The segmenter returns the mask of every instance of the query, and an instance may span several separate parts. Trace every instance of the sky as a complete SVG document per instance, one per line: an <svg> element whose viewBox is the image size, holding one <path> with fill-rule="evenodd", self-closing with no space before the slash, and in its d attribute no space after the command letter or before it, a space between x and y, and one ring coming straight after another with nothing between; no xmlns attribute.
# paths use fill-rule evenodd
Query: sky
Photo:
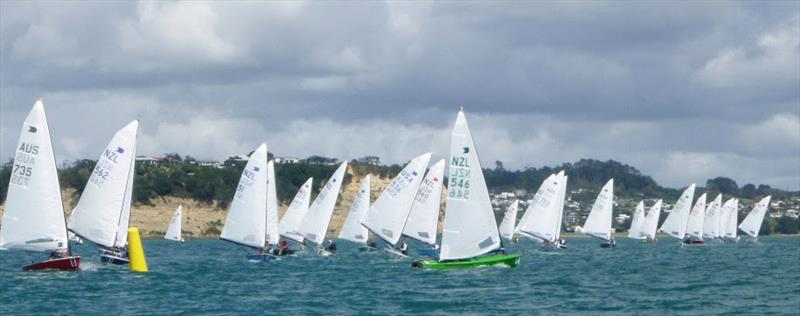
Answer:
<svg viewBox="0 0 800 316"><path fill-rule="evenodd" d="M509 169L550 166L583 158L612 159L634 166L663 185L677 188L727 175L741 185L753 183L800 190L800 2L682 2L435 2L131 2L101 1L79 3L2 1L0 5L0 159L8 160L13 154L23 119L37 98L43 97L58 161L97 157L116 130L135 118L141 120L137 154L158 156L169 151L215 161L251 151L263 141L276 156L306 157L315 154L347 159L376 154L386 163L402 163L428 150L440 158L447 155L450 130L460 106L464 108L484 168L499 160Z"/></svg>

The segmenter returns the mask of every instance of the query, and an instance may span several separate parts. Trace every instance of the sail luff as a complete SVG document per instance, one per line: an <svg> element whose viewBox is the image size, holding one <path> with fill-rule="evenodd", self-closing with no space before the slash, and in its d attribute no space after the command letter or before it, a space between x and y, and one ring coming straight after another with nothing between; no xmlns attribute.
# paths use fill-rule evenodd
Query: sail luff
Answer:
<svg viewBox="0 0 800 316"><path fill-rule="evenodd" d="M135 137L131 148L131 155L135 158L130 160L130 164L128 168L128 175L120 214L120 218L115 239L114 246L121 249L126 247L127 243L128 227L129 227L131 210L132 196L132 191L135 173L135 160L137 144L137 137ZM136 134L138 137L138 128Z"/></svg>
<svg viewBox="0 0 800 316"><path fill-rule="evenodd" d="M688 188L684 190L682 194L678 200L674 205L668 216L660 228L661 231L677 239L684 239L690 212L695 188L695 184L691 184Z"/></svg>
<svg viewBox="0 0 800 316"><path fill-rule="evenodd" d="M243 170L227 215L220 238L225 240L255 248L264 248L266 241L266 234L267 182L267 143L262 143L250 156L246 165Z"/></svg>
<svg viewBox="0 0 800 316"><path fill-rule="evenodd" d="M311 189L313 182L313 177L310 177L299 189L280 221L278 226L281 236L299 243L304 242L304 238L301 234L297 233L300 224L307 212L310 204Z"/></svg>
<svg viewBox="0 0 800 316"><path fill-rule="evenodd" d="M368 229L361 224L368 211L370 206L371 182L371 177L368 173L363 179L356 197L351 205L349 212L339 236L339 239L349 240L355 242L366 243L368 239Z"/></svg>
<svg viewBox="0 0 800 316"><path fill-rule="evenodd" d="M444 179L445 160L441 159L432 166L427 173L414 197L414 201L402 234L408 237L430 245L436 243L436 235L439 218L442 190Z"/></svg>
<svg viewBox="0 0 800 316"><path fill-rule="evenodd" d="M499 228L501 238L504 238L510 241L513 237L519 205L519 200L516 200L510 204L505 213L502 221Z"/></svg>
<svg viewBox="0 0 800 316"><path fill-rule="evenodd" d="M646 238L643 233L644 223L645 225L645 220L644 201L640 201L636 206L630 228L629 227L628 237L636 239L642 239Z"/></svg>
<svg viewBox="0 0 800 316"><path fill-rule="evenodd" d="M689 215L687 223L686 233L688 236L697 240L703 240L703 231L705 214L706 206L706 202L707 194L703 193L697 200Z"/></svg>
<svg viewBox="0 0 800 316"><path fill-rule="evenodd" d="M275 173L274 161L269 161L267 164L267 198L266 221L266 233L265 240L268 245L278 245L280 237L279 230L278 215L277 184Z"/></svg>
<svg viewBox="0 0 800 316"><path fill-rule="evenodd" d="M176 209L165 234L165 239L170 240L181 241L182 223L182 205L179 205Z"/></svg>
<svg viewBox="0 0 800 316"><path fill-rule="evenodd" d="M613 179L611 179L602 187L596 199L588 216L581 232L587 235L606 240L607 241L611 239L611 226L613 202Z"/></svg>
<svg viewBox="0 0 800 316"><path fill-rule="evenodd" d="M645 216L645 222L643 226L642 234L651 240L655 240L657 232L658 227L658 223L660 216L663 200L659 199L654 204L650 209L650 210Z"/></svg>
<svg viewBox="0 0 800 316"><path fill-rule="evenodd" d="M751 211L745 218L739 226L738 226L740 230L744 232L748 235L754 238L758 237L762 223L768 209L771 198L771 196L766 196L756 203Z"/></svg>
<svg viewBox="0 0 800 316"><path fill-rule="evenodd" d="M347 162L345 161L339 166L312 203L306 215L300 224L298 231L305 239L321 246L326 236L326 234L331 218L347 168Z"/></svg>

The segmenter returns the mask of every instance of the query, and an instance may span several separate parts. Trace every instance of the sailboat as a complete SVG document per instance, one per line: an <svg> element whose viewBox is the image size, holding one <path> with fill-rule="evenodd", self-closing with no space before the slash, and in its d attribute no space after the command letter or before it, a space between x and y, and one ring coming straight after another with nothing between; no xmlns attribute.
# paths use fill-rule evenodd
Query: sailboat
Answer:
<svg viewBox="0 0 800 316"><path fill-rule="evenodd" d="M542 251L550 251L566 248L564 241L560 238L561 218L563 211L564 200L566 189L567 177L562 169L558 174L553 174L546 178L543 182L516 228L515 231L523 236L543 243Z"/></svg>
<svg viewBox="0 0 800 316"><path fill-rule="evenodd" d="M439 219L441 197L444 179L445 160L441 159L430 168L419 186L417 191L407 220L403 229L403 235L428 245L428 247L422 247L417 249L419 255L432 258L438 256L438 252L439 248L436 242L437 230Z"/></svg>
<svg viewBox="0 0 800 316"><path fill-rule="evenodd" d="M501 238L514 242L514 233L519 205L519 200L514 200L508 207L506 211L499 227L499 231Z"/></svg>
<svg viewBox="0 0 800 316"><path fill-rule="evenodd" d="M438 259L423 259L415 261L412 265L414 267L437 270L481 266L505 265L514 268L519 262L521 254L505 254L503 248L477 152L462 108L458 113L451 136L448 178L449 183L440 253Z"/></svg>
<svg viewBox="0 0 800 316"><path fill-rule="evenodd" d="M326 250L322 248L323 244L334 209L347 168L347 162L345 161L338 167L312 203L308 210L306 215L301 222L298 228L297 232L301 234L305 240L312 242L318 246L317 253L324 256L332 254L336 251L331 240Z"/></svg>
<svg viewBox="0 0 800 316"><path fill-rule="evenodd" d="M220 239L251 248L256 249L256 254L247 256L249 261L267 261L273 258L270 254L266 253L267 241L267 201L268 197L267 180L267 143L262 143L250 156L246 165L242 172L234 197L230 205Z"/></svg>
<svg viewBox="0 0 800 316"><path fill-rule="evenodd" d="M705 213L704 223L703 230L703 235L704 239L720 240L721 236L721 212L722 194L718 194L714 200L707 206Z"/></svg>
<svg viewBox="0 0 800 316"><path fill-rule="evenodd" d="M97 244L100 249L102 263L120 264L128 264L127 251L127 238L131 207L135 162L138 121L132 121L114 135L100 156L69 221L68 228L79 237Z"/></svg>
<svg viewBox="0 0 800 316"><path fill-rule="evenodd" d="M644 208L644 201L640 201L637 205L634 211L632 220L631 225L628 231L628 238L637 239L646 239L642 231L646 216Z"/></svg>
<svg viewBox="0 0 800 316"><path fill-rule="evenodd" d="M738 217L738 199L734 198L731 198L725 202L722 207L722 236L724 240L738 241L737 231Z"/></svg>
<svg viewBox="0 0 800 316"><path fill-rule="evenodd" d="M656 237L659 219L663 201L660 199L658 199L646 214L642 226L640 233L646 239L643 241L652 243L656 241Z"/></svg>
<svg viewBox="0 0 800 316"><path fill-rule="evenodd" d="M277 256L283 256L292 255L294 252L288 249L288 245L284 248L279 246L280 237L278 215L277 182L275 174L274 160L267 163L267 197L266 220L266 227L265 225L266 234L265 238L266 244L265 249L270 250L272 255Z"/></svg>
<svg viewBox="0 0 800 316"><path fill-rule="evenodd" d="M369 237L367 228L361 224L368 211L370 206L371 182L371 178L368 173L363 179L358 192L352 204L348 215L338 238L362 244L361 251L371 251L375 249L367 244Z"/></svg>
<svg viewBox="0 0 800 316"><path fill-rule="evenodd" d="M601 247L606 248L615 247L615 242L611 233L612 225L613 191L613 179L610 179L602 188L589 214L581 232L586 235L603 240L604 242Z"/></svg>
<svg viewBox="0 0 800 316"><path fill-rule="evenodd" d="M662 224L659 230L673 237L683 241L686 236L686 229L695 189L695 184L691 184L687 189L685 189L673 207L665 221Z"/></svg>
<svg viewBox="0 0 800 316"><path fill-rule="evenodd" d="M72 255L68 237L52 142L42 100L38 99L24 121L16 150L5 203L5 208L0 229L0 250L18 250L32 252L51 252L49 259L22 267L24 271L47 270L78 270L80 265L80 257Z"/></svg>
<svg viewBox="0 0 800 316"><path fill-rule="evenodd" d="M281 237L295 242L301 245L301 246L305 244L304 237L300 234L297 231L301 222L305 216L309 208L313 178L309 178L299 189L280 221L278 226Z"/></svg>
<svg viewBox="0 0 800 316"><path fill-rule="evenodd" d="M740 230L754 239L757 240L763 220L765 216L768 209L771 198L771 196L766 196L757 203L755 205L749 214L745 218L739 226L738 226Z"/></svg>
<svg viewBox="0 0 800 316"><path fill-rule="evenodd" d="M704 244L703 233L704 221L706 206L706 193L703 193L697 200L689 215L686 231L687 236L683 243L698 245Z"/></svg>
<svg viewBox="0 0 800 316"><path fill-rule="evenodd" d="M168 240L172 240L180 242L182 245L186 241L181 237L182 229L182 205L179 205L176 209L165 234L164 238Z"/></svg>
<svg viewBox="0 0 800 316"><path fill-rule="evenodd" d="M425 153L411 160L391 182L372 205L362 223L363 226L392 247L386 249L391 253L405 257L407 253L405 242L403 242L403 247L397 248L398 243L401 239L413 203L432 153Z"/></svg>

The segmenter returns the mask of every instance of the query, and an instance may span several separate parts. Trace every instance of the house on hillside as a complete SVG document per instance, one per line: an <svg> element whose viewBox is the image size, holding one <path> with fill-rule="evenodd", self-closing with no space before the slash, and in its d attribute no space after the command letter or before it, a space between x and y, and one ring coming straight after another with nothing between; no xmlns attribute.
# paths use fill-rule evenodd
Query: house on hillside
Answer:
<svg viewBox="0 0 800 316"><path fill-rule="evenodd" d="M376 166L380 165L380 158L376 156L367 156L359 158L358 158L357 162L359 163L371 165L376 165Z"/></svg>
<svg viewBox="0 0 800 316"><path fill-rule="evenodd" d="M315 156L312 156L305 159L305 162L309 164L328 165L333 165L337 163L339 159L325 157L321 156Z"/></svg>
<svg viewBox="0 0 800 316"><path fill-rule="evenodd" d="M161 159L157 157L143 156L137 156L135 159L135 163L138 165L156 165L160 163Z"/></svg>
<svg viewBox="0 0 800 316"><path fill-rule="evenodd" d="M222 168L223 164L218 161L197 161L195 165L207 167Z"/></svg>
<svg viewBox="0 0 800 316"><path fill-rule="evenodd" d="M301 162L299 158L291 157L275 157L274 160L275 163L280 164L293 164Z"/></svg>

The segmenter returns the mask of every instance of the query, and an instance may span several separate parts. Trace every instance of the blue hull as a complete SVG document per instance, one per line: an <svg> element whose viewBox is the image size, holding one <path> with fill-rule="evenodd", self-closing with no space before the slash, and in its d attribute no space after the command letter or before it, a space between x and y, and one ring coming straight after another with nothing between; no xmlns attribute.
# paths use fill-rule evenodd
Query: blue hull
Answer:
<svg viewBox="0 0 800 316"><path fill-rule="evenodd" d="M106 254L102 254L100 258L101 258L101 262L108 264L120 265L124 265L129 264L129 262L128 258L127 258L116 256Z"/></svg>
<svg viewBox="0 0 800 316"><path fill-rule="evenodd" d="M438 258L439 254L439 253L438 249L428 248L419 248L417 251L420 256L423 257L434 258Z"/></svg>

